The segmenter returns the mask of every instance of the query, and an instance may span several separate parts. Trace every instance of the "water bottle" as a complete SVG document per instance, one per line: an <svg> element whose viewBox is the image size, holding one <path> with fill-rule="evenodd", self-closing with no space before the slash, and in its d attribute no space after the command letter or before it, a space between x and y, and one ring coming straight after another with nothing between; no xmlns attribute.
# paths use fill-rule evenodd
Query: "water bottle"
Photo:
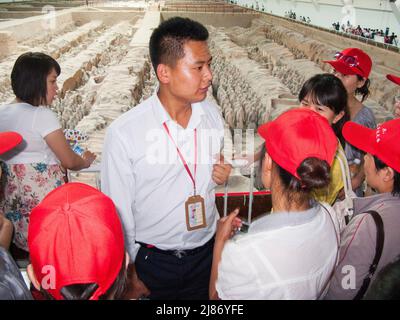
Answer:
<svg viewBox="0 0 400 320"><path fill-rule="evenodd" d="M77 144L75 144L72 149L75 153L82 157L84 152L85 152L85 150Z"/></svg>

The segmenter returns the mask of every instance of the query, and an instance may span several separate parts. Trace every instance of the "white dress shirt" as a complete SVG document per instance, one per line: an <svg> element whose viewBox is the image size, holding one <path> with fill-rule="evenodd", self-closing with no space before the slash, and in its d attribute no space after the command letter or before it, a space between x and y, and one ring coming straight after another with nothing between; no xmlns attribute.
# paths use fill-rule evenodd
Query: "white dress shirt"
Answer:
<svg viewBox="0 0 400 320"><path fill-rule="evenodd" d="M154 245L162 250L191 249L204 245L215 234L217 215L214 190L216 185L211 177L215 157L221 150L224 131L223 120L218 108L206 100L192 105L192 114L188 125L185 129L172 120L162 105L156 93L149 98L114 121L107 130L102 157L101 176L102 191L112 198L117 208L124 228L126 244L131 260L134 262L139 246L135 241ZM197 161L196 190L205 200L206 227L187 232L185 209L185 203L189 197L193 195L193 183L178 155L174 142L177 144L193 176L195 155L194 130L197 129ZM168 135L163 126L164 121L168 126L172 139Z"/></svg>
<svg viewBox="0 0 400 320"><path fill-rule="evenodd" d="M331 215L319 205L306 211L300 212L283 212L271 214L253 222L247 234L239 235L227 242L223 250L221 260L218 269L218 276L216 287L219 297L223 299L243 300L248 299L278 299L313 299L322 298L328 289L328 282L338 259L338 249L339 229L336 217L329 205L323 205L331 211Z"/></svg>

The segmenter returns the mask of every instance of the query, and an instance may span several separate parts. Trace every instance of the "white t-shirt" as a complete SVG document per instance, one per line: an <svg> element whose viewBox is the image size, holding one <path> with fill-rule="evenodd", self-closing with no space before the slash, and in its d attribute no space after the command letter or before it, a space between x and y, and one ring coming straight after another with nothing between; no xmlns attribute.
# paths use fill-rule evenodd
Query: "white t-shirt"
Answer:
<svg viewBox="0 0 400 320"><path fill-rule="evenodd" d="M0 159L9 164L22 164L33 163L58 164L59 160L49 147L44 139L49 133L62 128L54 112L47 108L41 106L37 107L31 105L27 103L15 103L7 105L0 106L0 132L9 131L15 131L22 135L23 139L22 143L14 149L0 156Z"/></svg>
<svg viewBox="0 0 400 320"><path fill-rule="evenodd" d="M338 227L336 218L321 206L317 206L306 211L300 212L283 212L271 214L253 222L247 234L237 236L226 243L218 269L218 277L216 288L220 298L226 300L237 300L256 299L260 300L283 299L315 299L322 298L328 289L328 282L338 258ZM325 207L330 209L329 205L324 204Z"/></svg>

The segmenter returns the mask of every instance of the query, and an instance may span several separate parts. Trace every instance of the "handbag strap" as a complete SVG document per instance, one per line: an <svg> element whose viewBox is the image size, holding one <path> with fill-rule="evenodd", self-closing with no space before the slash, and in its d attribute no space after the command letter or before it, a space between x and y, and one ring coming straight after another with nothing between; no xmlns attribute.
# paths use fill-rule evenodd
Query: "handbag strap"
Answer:
<svg viewBox="0 0 400 320"><path fill-rule="evenodd" d="M350 171L348 163L346 156L344 152L341 148L338 148L336 157L338 160L341 168L345 194L346 197L350 196L350 192L352 189L351 182L351 178Z"/></svg>
<svg viewBox="0 0 400 320"><path fill-rule="evenodd" d="M361 300L366 292L369 286L371 280L374 275L380 260L382 254L384 243L384 237L385 239L383 222L381 216L375 211L372 210L364 212L370 214L371 214L373 218L376 225L377 234L376 241L376 246L375 255L372 263L370 266L368 275L364 279L361 287L358 292L354 298L354 300Z"/></svg>
<svg viewBox="0 0 400 320"><path fill-rule="evenodd" d="M340 148L339 147L336 154L336 158L340 164L343 182L344 187L345 197L344 201L346 205L347 211L345 217L345 223L348 224L354 213L353 204L353 200L356 196L353 190L352 191L351 178L350 171L347 159L344 151Z"/></svg>

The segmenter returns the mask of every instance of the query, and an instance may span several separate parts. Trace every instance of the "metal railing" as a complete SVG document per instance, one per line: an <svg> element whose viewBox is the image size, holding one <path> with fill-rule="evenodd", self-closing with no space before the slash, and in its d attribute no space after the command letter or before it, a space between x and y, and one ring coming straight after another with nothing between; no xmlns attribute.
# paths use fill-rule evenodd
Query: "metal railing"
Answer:
<svg viewBox="0 0 400 320"><path fill-rule="evenodd" d="M68 170L67 173L68 181L70 182L74 180L76 180L77 179L73 177L73 175L78 174L84 173L89 173L94 174L95 184L96 188L100 190L101 190L100 168L100 163L96 163L96 164L90 166L89 168L83 169L79 171L74 171Z"/></svg>
<svg viewBox="0 0 400 320"><path fill-rule="evenodd" d="M201 12L220 13L244 13L248 11L248 10L240 8L235 8L220 6L212 6L190 5L184 5L182 6L169 6L161 8L161 11L164 12L172 11L179 12Z"/></svg>

